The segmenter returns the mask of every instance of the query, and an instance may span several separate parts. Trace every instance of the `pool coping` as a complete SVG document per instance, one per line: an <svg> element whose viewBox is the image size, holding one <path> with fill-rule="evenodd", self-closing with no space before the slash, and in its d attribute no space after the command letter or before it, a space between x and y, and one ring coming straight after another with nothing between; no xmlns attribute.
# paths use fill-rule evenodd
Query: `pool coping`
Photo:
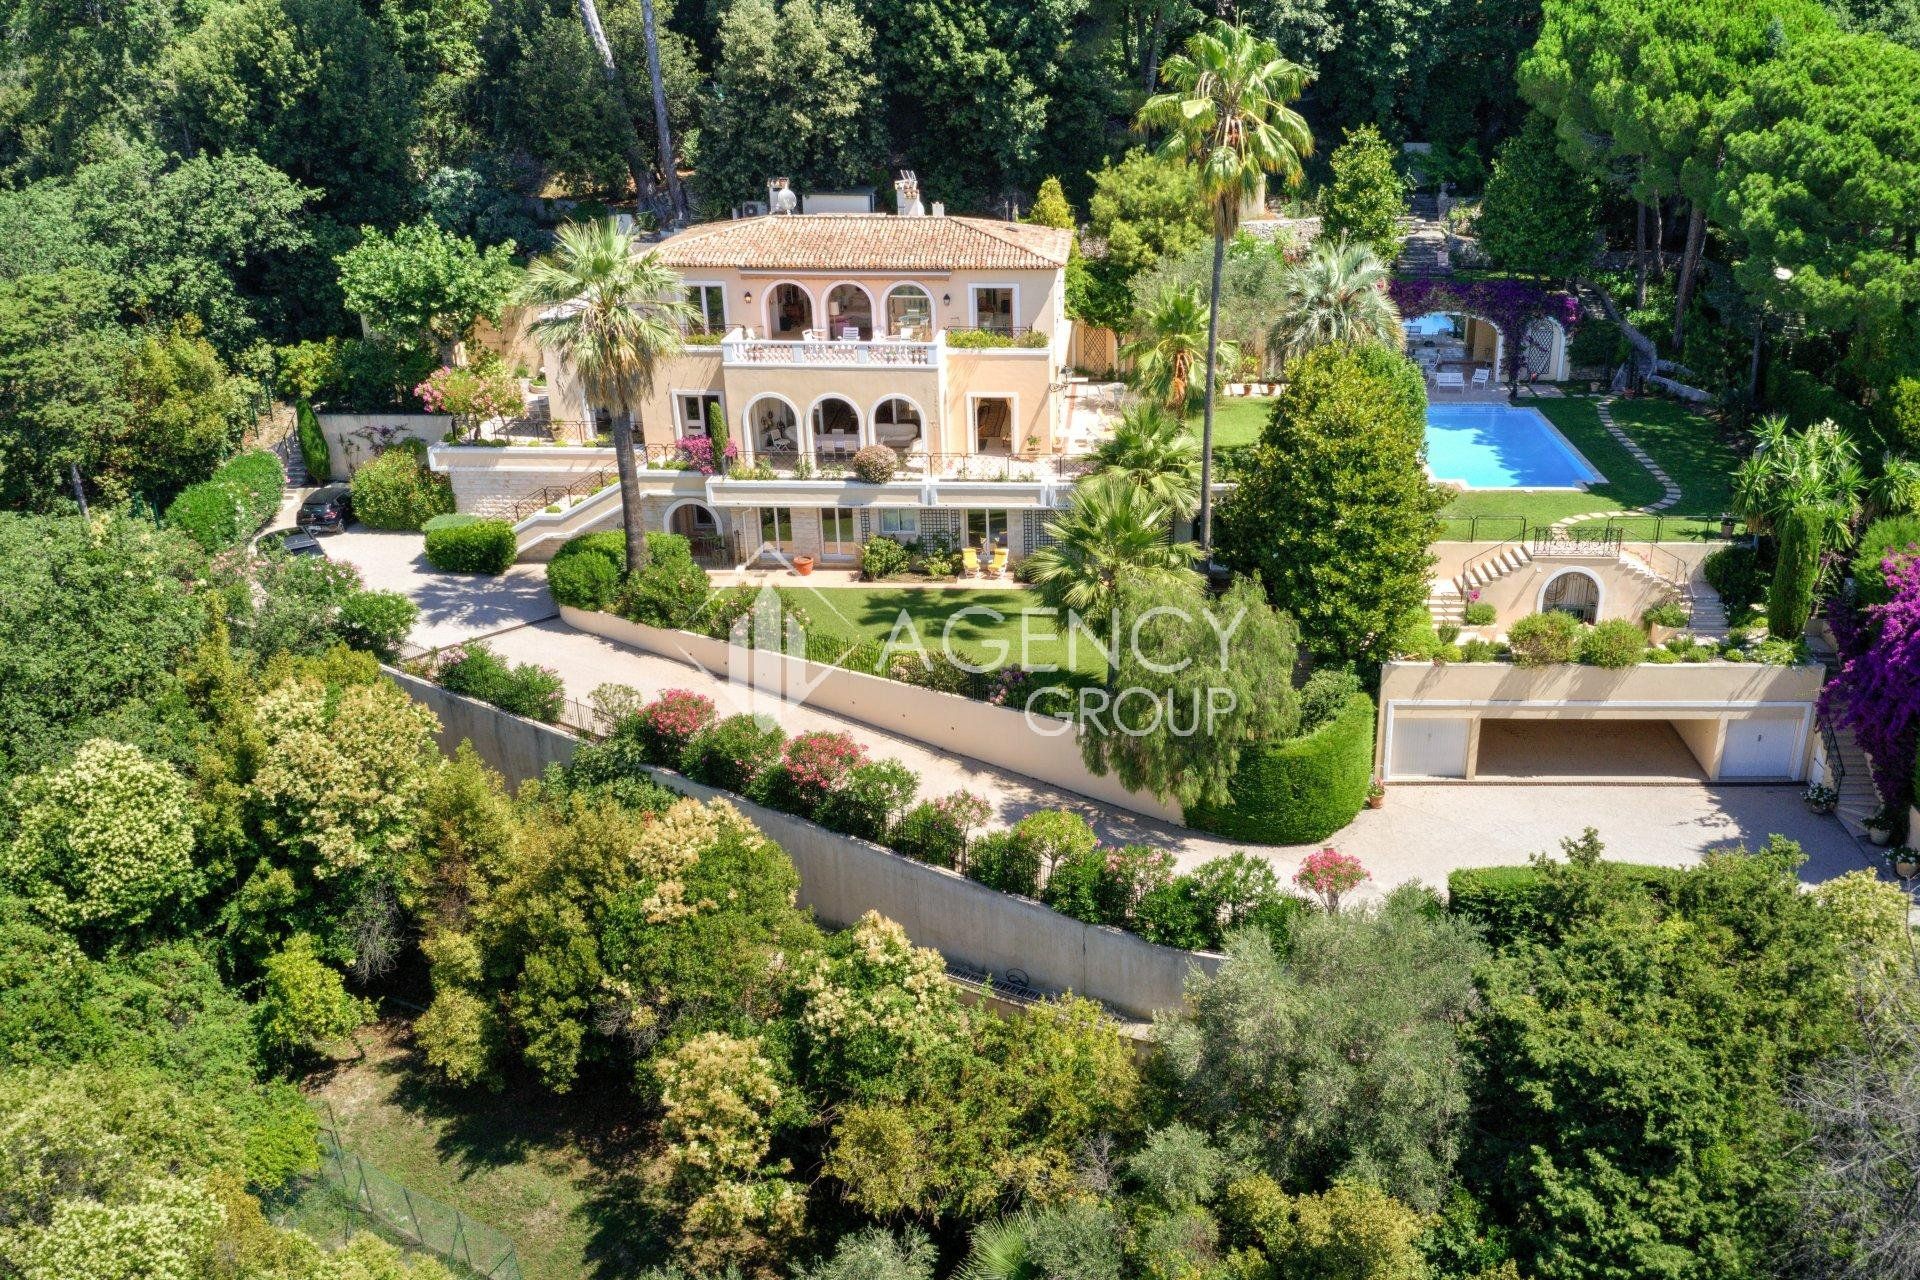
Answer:
<svg viewBox="0 0 1920 1280"><path fill-rule="evenodd" d="M1505 404L1495 401L1490 404L1532 414L1560 443L1577 462L1591 473L1591 478L1574 485L1492 486L1475 486L1463 480L1439 477L1433 472L1430 462L1424 465L1431 483L1454 487L1464 492L1561 493L1587 492L1595 485L1610 483L1606 476L1548 417L1533 406Z"/></svg>

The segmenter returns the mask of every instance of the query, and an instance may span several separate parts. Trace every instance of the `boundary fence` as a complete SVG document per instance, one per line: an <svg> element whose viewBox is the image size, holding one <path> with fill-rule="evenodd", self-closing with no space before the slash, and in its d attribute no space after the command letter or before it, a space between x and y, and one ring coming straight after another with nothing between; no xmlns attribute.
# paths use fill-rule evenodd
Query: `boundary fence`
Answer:
<svg viewBox="0 0 1920 1280"><path fill-rule="evenodd" d="M1724 542L1745 536L1744 529L1737 525L1730 531L1718 518L1665 514L1644 514L1622 511L1614 515L1579 521L1575 526L1583 540L1592 540L1595 525L1603 530L1598 536L1633 542ZM1441 541L1500 542L1545 536L1555 522L1533 520L1523 515L1486 514L1437 517Z"/></svg>
<svg viewBox="0 0 1920 1280"><path fill-rule="evenodd" d="M340 1145L330 1107L317 1135L322 1160L312 1188L325 1203L316 1210L310 1207L301 1216L311 1218L317 1211L331 1229L335 1212L342 1239L367 1231L399 1246L429 1252L460 1274L485 1280L524 1280L514 1243L507 1236L447 1205L411 1189Z"/></svg>

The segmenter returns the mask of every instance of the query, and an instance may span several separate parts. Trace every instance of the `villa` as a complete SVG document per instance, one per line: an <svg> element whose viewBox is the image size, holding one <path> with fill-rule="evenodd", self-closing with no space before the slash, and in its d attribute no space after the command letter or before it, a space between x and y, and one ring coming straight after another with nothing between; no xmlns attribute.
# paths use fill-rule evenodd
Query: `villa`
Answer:
<svg viewBox="0 0 1920 1280"><path fill-rule="evenodd" d="M1069 379L1065 275L1072 234L1064 229L922 211L911 177L899 184L902 213L782 212L695 225L661 242L654 252L682 278L692 313L683 350L657 368L652 392L636 416L646 527L684 534L707 564L732 566L777 553L851 565L866 539L938 537L972 548L989 541L1016 561L1044 541L1043 523L1065 500L1090 436L1091 411L1075 402L1087 384ZM542 351L547 417L526 447L435 446L431 465L450 476L460 509L516 521L524 558L543 558L575 534L619 524L613 452L600 441L611 420L605 406L591 404L563 359ZM854 482L850 466L856 452L879 445L893 453L893 479L879 484ZM730 475L705 462L710 423L723 419L733 457Z"/></svg>

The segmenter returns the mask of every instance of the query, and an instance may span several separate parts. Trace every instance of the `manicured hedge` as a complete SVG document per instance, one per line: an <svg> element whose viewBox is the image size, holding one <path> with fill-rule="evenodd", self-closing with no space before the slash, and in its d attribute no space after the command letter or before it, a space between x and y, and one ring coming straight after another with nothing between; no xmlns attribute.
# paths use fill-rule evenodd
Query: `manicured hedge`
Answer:
<svg viewBox="0 0 1920 1280"><path fill-rule="evenodd" d="M1549 883L1543 871L1530 865L1458 869L1448 876L1449 909L1482 926L1489 944L1497 948L1529 936L1544 936L1558 924L1548 891ZM1630 882L1647 887L1656 897L1665 897L1681 872L1674 868L1632 863L1608 863Z"/></svg>
<svg viewBox="0 0 1920 1280"><path fill-rule="evenodd" d="M1920 516L1893 516L1879 519L1870 524L1860 538L1851 569L1862 604L1886 604L1891 597L1881 565L1889 554L1920 554Z"/></svg>
<svg viewBox="0 0 1920 1280"><path fill-rule="evenodd" d="M323 431L309 402L303 399L296 405L296 435L303 463L315 484L326 484L331 477L330 450Z"/></svg>
<svg viewBox="0 0 1920 1280"><path fill-rule="evenodd" d="M278 457L267 450L253 450L238 455L217 469L208 480L183 489L165 511L165 524L182 530L209 551L216 551L244 542L257 532L277 510L285 485L285 472Z"/></svg>
<svg viewBox="0 0 1920 1280"><path fill-rule="evenodd" d="M1185 811L1188 826L1231 838L1275 844L1302 843L1322 839L1347 825L1364 805L1372 776L1374 741L1374 703L1366 693L1351 694L1334 718L1309 734L1272 745L1245 749L1230 788L1234 801L1226 807L1196 806Z"/></svg>
<svg viewBox="0 0 1920 1280"><path fill-rule="evenodd" d="M517 554L517 537L511 525L501 520L436 523L437 517L425 537L425 554L429 564L442 571L498 574L511 565Z"/></svg>
<svg viewBox="0 0 1920 1280"><path fill-rule="evenodd" d="M615 529L578 535L564 543L551 558L547 570L549 590L558 604L592 610L606 610L612 605L624 573L626 557L624 530Z"/></svg>
<svg viewBox="0 0 1920 1280"><path fill-rule="evenodd" d="M1799 641L1811 616L1820 569L1822 535L1826 522L1825 513L1816 507L1804 506L1791 509L1780 522L1777 532L1776 568L1766 596L1769 634L1790 641Z"/></svg>

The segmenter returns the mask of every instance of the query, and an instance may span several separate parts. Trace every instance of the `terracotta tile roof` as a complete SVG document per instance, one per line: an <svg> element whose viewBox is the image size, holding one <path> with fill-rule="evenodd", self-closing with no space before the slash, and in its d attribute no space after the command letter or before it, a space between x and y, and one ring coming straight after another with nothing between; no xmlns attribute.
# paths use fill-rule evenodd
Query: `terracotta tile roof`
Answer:
<svg viewBox="0 0 1920 1280"><path fill-rule="evenodd" d="M815 214L767 216L699 224L667 239L657 248L661 261L670 267L808 271L923 271L1012 269L1054 270L1067 263L1072 234L1067 230L987 219L950 216L900 217L882 214Z"/></svg>

